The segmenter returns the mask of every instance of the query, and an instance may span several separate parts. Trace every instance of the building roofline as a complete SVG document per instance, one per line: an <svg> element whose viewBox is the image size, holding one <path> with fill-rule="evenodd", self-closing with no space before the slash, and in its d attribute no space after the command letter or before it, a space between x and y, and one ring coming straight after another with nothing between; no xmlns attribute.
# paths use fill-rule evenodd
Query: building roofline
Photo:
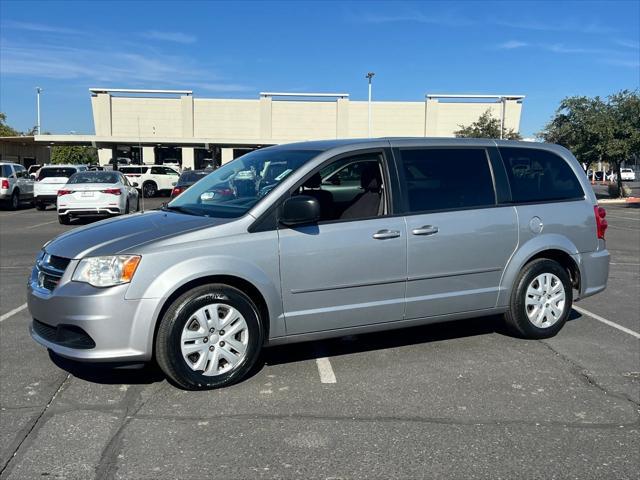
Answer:
<svg viewBox="0 0 640 480"><path fill-rule="evenodd" d="M146 94L162 94L185 95L192 95L194 91L190 90L177 90L155 89L135 89L113 88L101 88L93 87L88 89L92 94L105 93L123 93Z"/></svg>

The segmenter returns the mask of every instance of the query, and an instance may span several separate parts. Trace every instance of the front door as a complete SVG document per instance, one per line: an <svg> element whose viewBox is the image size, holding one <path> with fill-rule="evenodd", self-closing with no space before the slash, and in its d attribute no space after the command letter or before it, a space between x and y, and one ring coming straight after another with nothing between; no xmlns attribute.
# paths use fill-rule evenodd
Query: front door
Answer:
<svg viewBox="0 0 640 480"><path fill-rule="evenodd" d="M518 242L517 219L514 207L497 207L492 173L486 151L481 148L436 148L428 149L400 149L402 180L406 194L408 262L406 318L410 319L493 308L496 304L502 273Z"/></svg>
<svg viewBox="0 0 640 480"><path fill-rule="evenodd" d="M367 168L359 168L360 176L353 186L353 192L334 195L315 174L296 193L317 197L321 206L321 218L325 220L316 225L278 229L283 303L288 335L346 328L403 319L406 270L406 231L403 217L389 217L389 205L387 196L388 173L382 152L372 152L353 159ZM352 197L348 205L343 202L345 197ZM345 162L343 157L335 161Z"/></svg>

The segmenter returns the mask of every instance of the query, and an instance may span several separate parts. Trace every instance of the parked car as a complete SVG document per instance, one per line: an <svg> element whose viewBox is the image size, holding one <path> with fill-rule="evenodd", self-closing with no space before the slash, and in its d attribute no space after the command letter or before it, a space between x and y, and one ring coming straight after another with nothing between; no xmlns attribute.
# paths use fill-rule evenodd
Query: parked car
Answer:
<svg viewBox="0 0 640 480"><path fill-rule="evenodd" d="M27 170L28 174L31 179L36 180L37 176L37 173L42 166L43 165L38 164L34 164L29 166Z"/></svg>
<svg viewBox="0 0 640 480"><path fill-rule="evenodd" d="M56 204L58 194L58 190L64 186L72 175L77 172L86 171L87 167L83 165L45 165L39 171L34 187L34 199L37 210L42 210L46 209L47 205Z"/></svg>
<svg viewBox="0 0 640 480"><path fill-rule="evenodd" d="M29 176L27 170L20 164L4 162L0 162L0 202L5 205L14 210L19 208L21 202L33 203L34 186L34 182Z"/></svg>
<svg viewBox="0 0 640 480"><path fill-rule="evenodd" d="M187 170L182 173L173 188L171 192L170 198L171 200L186 190L195 183L209 174L214 170L211 169L206 169L202 170Z"/></svg>
<svg viewBox="0 0 640 480"><path fill-rule="evenodd" d="M127 166L119 167L119 169L131 182L136 184L135 186L140 189L145 198L154 197L159 191L170 191L178 180L180 175L177 171L171 168L163 166L145 165Z"/></svg>
<svg viewBox="0 0 640 480"><path fill-rule="evenodd" d="M609 257L605 242L606 216L573 154L559 146L539 143L474 139L378 139L321 141L276 146L257 150L227 163L174 199L162 210L100 223L51 240L38 255L27 287L32 338L58 355L83 362L145 362L154 359L173 382L187 389L217 388L236 382L249 373L264 346L296 342L504 313L508 327L520 337L539 339L554 336L568 319L573 301L601 292L607 285ZM285 165L266 185L262 173L270 162ZM244 186L224 196L210 194L233 183ZM330 181L341 170L348 182Z"/></svg>
<svg viewBox="0 0 640 480"><path fill-rule="evenodd" d="M633 169L629 168L621 168L620 173L621 171L621 179L624 181L635 181L636 179L635 171Z"/></svg>
<svg viewBox="0 0 640 480"><path fill-rule="evenodd" d="M139 197L137 189L131 185L127 178L122 173L115 171L86 171L73 174L64 187L58 190L57 207L59 222L67 226L73 217L86 216L119 215L139 211Z"/></svg>

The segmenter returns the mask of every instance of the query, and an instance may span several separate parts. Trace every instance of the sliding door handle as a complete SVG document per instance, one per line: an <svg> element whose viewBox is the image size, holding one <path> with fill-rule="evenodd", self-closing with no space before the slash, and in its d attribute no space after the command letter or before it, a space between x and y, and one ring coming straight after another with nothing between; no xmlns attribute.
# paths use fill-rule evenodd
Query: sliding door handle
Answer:
<svg viewBox="0 0 640 480"><path fill-rule="evenodd" d="M383 239L388 239L400 237L400 231L396 230L392 230L384 229L373 234L373 238L382 240Z"/></svg>
<svg viewBox="0 0 640 480"><path fill-rule="evenodd" d="M432 235L438 233L438 227L430 225L426 225L419 228L416 228L412 230L412 234L415 235Z"/></svg>

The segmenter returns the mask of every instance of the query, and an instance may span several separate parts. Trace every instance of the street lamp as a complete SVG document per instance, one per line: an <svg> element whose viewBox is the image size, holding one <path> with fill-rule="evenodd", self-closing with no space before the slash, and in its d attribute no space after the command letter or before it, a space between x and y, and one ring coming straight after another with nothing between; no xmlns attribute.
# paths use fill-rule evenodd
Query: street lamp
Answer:
<svg viewBox="0 0 640 480"><path fill-rule="evenodd" d="M371 135L371 108L372 88L372 79L376 73L372 72L368 72L365 77L368 79L368 136L370 139Z"/></svg>
<svg viewBox="0 0 640 480"><path fill-rule="evenodd" d="M36 124L37 134L40 135L41 133L41 126L40 105L40 95L43 91L44 90L40 87L36 87L37 99L37 126Z"/></svg>

